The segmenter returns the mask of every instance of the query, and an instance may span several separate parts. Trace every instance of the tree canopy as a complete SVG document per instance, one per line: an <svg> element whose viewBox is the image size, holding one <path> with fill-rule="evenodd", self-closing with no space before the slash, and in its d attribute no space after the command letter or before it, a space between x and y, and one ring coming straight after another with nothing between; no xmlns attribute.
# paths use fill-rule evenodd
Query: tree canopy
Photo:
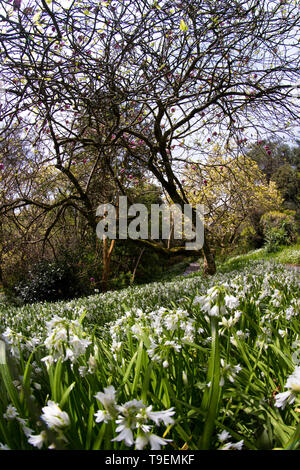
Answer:
<svg viewBox="0 0 300 470"><path fill-rule="evenodd" d="M141 168L145 177L156 179L174 203L181 206L190 202L181 180L182 167L196 159L204 167L212 146L216 144L237 157L249 139L257 140L269 130L291 134L299 113L299 103L294 93L299 73L298 41L295 34L300 15L297 2L262 0L233 1L197 0L186 2L136 0L130 1L72 1L66 2L41 0L17 2L2 1L0 13L0 70L2 83L1 116L3 133L17 125L43 156L54 171L61 174L73 188L73 194L64 194L54 206L78 205L92 228L96 225L95 208L88 192L91 182L99 167L104 165L121 194L126 194L128 183ZM207 226L203 250L207 272L216 271L209 245L210 233ZM13 198L1 205L4 211L22 202ZM75 169L80 165L86 168L86 178L82 182ZM85 151L93 151L87 159ZM33 201L23 200L27 205Z"/></svg>
<svg viewBox="0 0 300 470"><path fill-rule="evenodd" d="M275 182L266 182L266 177L260 170L255 162L245 155L231 160L225 158L216 150L208 160L205 169L199 169L196 164L187 170L184 185L191 201L195 204L203 204L205 208L205 219L213 236L214 244L223 248L228 247L237 241L243 229L251 223L254 214L261 216L265 213L280 208L283 200L278 191Z"/></svg>

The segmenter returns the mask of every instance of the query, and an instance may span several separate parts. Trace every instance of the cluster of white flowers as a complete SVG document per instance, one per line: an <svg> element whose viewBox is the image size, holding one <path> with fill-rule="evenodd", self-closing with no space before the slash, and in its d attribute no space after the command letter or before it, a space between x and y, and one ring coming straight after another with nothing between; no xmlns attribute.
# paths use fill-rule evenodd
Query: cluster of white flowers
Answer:
<svg viewBox="0 0 300 470"><path fill-rule="evenodd" d="M159 310L144 312L140 309L128 312L123 316L111 325L109 330L112 341L112 349L117 359L117 353L122 347L123 343L127 338L129 334L138 340L144 339L147 348L147 352L150 358L154 361L161 362L166 368L168 365L168 358L170 351L179 353L183 347L184 343L193 344L195 340L195 336L197 332L197 324L195 319L191 318L187 311L182 309L170 310L160 306Z"/></svg>
<svg viewBox="0 0 300 470"><path fill-rule="evenodd" d="M185 355L190 366L198 357L202 373L206 374L206 363L201 363L200 351L203 346L211 347L211 341L209 324L212 318L219 323L220 345L224 335L227 342L228 352L235 351L232 347L241 347L240 341L249 339L251 329L251 340L246 343L253 348L253 353L260 348L268 349L275 339L280 344L289 344L296 338L294 325L300 312L300 300L289 293L297 291L298 282L295 276L286 271L258 265L245 270L242 274L228 275L218 274L212 278L187 278L165 283L160 282L140 287L135 287L72 301L23 307L19 310L0 311L1 334L11 355L20 360L20 351L24 358L39 345L44 345L48 355L42 359L48 366L58 360L70 361L73 371L78 369L81 378L98 371L99 353L90 336L85 333L78 318L85 312L88 325L99 324L109 319L114 321L101 330L102 337L109 342L118 365L125 371L128 344L143 341L149 358L165 368L171 367L182 353L189 352ZM114 439L141 450L147 446L157 449L171 441L153 433L154 427L162 423L167 426L173 424L174 409L155 412L141 401L132 400L120 405L116 401L116 392L112 386L95 396L103 406L95 415L96 423L112 422L117 435ZM58 438L66 441L65 432L70 424L70 418L54 401L48 401L41 418L51 430L58 434ZM27 420L21 418L13 405L9 405L2 417L8 421L16 420L27 437L30 444L38 448L51 444L48 440L49 431L31 431ZM275 406L284 409L287 405L295 403L300 387L300 367L287 379L284 392L276 395ZM221 369L220 386L229 385L236 380L242 384L243 372L237 377L242 367L222 350ZM44 373L38 353L32 362L31 389L33 394L44 385L39 374ZM231 436L222 432L220 440L223 450L243 448L243 441L235 443L226 442ZM180 371L183 383L191 387L193 382L190 378L190 367L186 367L186 371ZM12 383L21 392L23 380L21 376ZM233 417L232 410L223 408L227 416ZM251 326L251 321L257 323L257 332ZM124 354L117 354L124 349ZM0 449L6 447L0 444Z"/></svg>
<svg viewBox="0 0 300 470"><path fill-rule="evenodd" d="M94 355L90 354L86 366L80 366L79 368L79 372L82 377L83 377L89 374L93 374L96 373L98 367L96 358L98 354L98 347L95 343L94 348Z"/></svg>
<svg viewBox="0 0 300 470"><path fill-rule="evenodd" d="M77 361L78 357L85 354L87 348L92 342L90 339L86 338L86 334L83 330L79 320L67 320L56 315L49 321L46 324L48 334L44 342L44 344L50 354L42 359L46 364L48 366L60 359L64 361L69 360L73 363Z"/></svg>
<svg viewBox="0 0 300 470"><path fill-rule="evenodd" d="M293 299L293 301L291 305L285 310L285 315L287 320L290 320L300 314L300 304L299 300Z"/></svg>
<svg viewBox="0 0 300 470"><path fill-rule="evenodd" d="M159 426L162 422L166 427L175 423L172 417L175 413L173 408L161 411L152 411L152 405L146 406L143 401L134 399L119 406L116 401L116 389L111 385L104 389L104 393L99 391L94 397L103 405L104 409L96 412L94 416L97 423L113 421L116 425L117 436L111 441L124 441L125 445L130 446L135 445L135 449L140 450L144 449L149 444L152 450L158 450L172 440L160 437L152 432L154 425Z"/></svg>
<svg viewBox="0 0 300 470"><path fill-rule="evenodd" d="M238 301L252 297L254 302L269 301L272 297L275 290L280 291L281 286L294 286L298 283L295 274L266 263L253 263L249 269L245 269L243 273L234 275L218 273L214 278L184 277L168 282L158 282L143 286L130 287L117 292L109 292L67 302L49 303L41 303L33 305L27 305L20 308L3 306L0 313L0 333L5 331L6 338L12 349L12 353L19 357L18 344L21 340L21 336L12 338L13 332L22 333L24 341L24 348L27 337L27 348L32 351L37 344L42 344L46 335L48 336L46 322L55 317L75 319L80 317L84 311L87 325L102 324L124 315L124 304L128 310L139 308L144 311L157 310L162 306L169 309L174 308L174 303L180 301L184 309L184 302L189 303L190 293L198 293L196 300L206 293L205 298L215 291L215 284L226 286L230 292L226 301L227 314L238 307ZM270 313L277 314L284 308L288 319L298 315L300 311L300 300L295 300L286 305L284 303L285 294L280 296L280 308L270 304ZM210 315L224 315L224 308L221 312L215 302L208 311ZM233 320L228 319L228 328Z"/></svg>
<svg viewBox="0 0 300 470"><path fill-rule="evenodd" d="M222 357L220 361L221 367L221 373L220 386L224 385L226 379L228 379L232 384L235 380L236 376L242 369L242 368L239 364L234 366L230 365L231 364L226 364L223 358Z"/></svg>
<svg viewBox="0 0 300 470"><path fill-rule="evenodd" d="M22 334L14 331L9 327L8 326L2 334L2 337L5 342L9 347L9 351L11 355L12 356L18 359L20 358L20 351L22 348L23 338Z"/></svg>
<svg viewBox="0 0 300 470"><path fill-rule="evenodd" d="M230 336L230 343L236 347L238 346L237 338L239 340L243 340L247 339L250 335L250 333L248 329L243 330L245 331L237 330L235 333L235 335Z"/></svg>
<svg viewBox="0 0 300 470"><path fill-rule="evenodd" d="M64 434L65 430L69 427L70 423L70 419L68 413L64 411L62 411L58 404L53 401L49 400L46 406L42 408L42 413L41 418L46 424L49 429L57 433L57 438L66 442L68 442ZM47 432L44 429L40 434L34 435L32 431L29 436L28 441L31 445L40 449L47 444L48 440ZM48 447L50 449L55 449L55 444L51 443Z"/></svg>
<svg viewBox="0 0 300 470"><path fill-rule="evenodd" d="M19 416L19 414L16 408L11 404L10 403L7 407L6 411L3 415L4 418L9 421L12 420L16 420L20 425L22 430L27 437L31 435L32 431L27 425L28 424L27 420Z"/></svg>
<svg viewBox="0 0 300 470"><path fill-rule="evenodd" d="M222 324L225 328L229 328L235 324L239 320L241 313L240 311L235 312L234 317L230 317L229 319L226 319L225 315L229 313L231 316L231 311L235 309L239 306L240 302L239 298L233 295L226 292L229 287L229 283L224 283L221 285L216 285L207 290L206 294L202 296L196 296L193 302L195 305L199 304L202 311L207 313L210 317L222 317Z"/></svg>
<svg viewBox="0 0 300 470"><path fill-rule="evenodd" d="M206 294L201 296L196 296L193 301L194 305L199 304L203 312L207 312L209 316L214 317L214 316L218 317L221 315L226 313L226 310L222 300L223 300L223 293L219 286L216 285L207 290Z"/></svg>
<svg viewBox="0 0 300 470"><path fill-rule="evenodd" d="M288 391L280 393L275 396L275 405L276 407L284 409L287 404L292 404L295 402L297 394L300 392L300 366L297 366L292 374L288 377L285 387L289 389Z"/></svg>
<svg viewBox="0 0 300 470"><path fill-rule="evenodd" d="M5 413L3 415L4 418L8 420L12 420L17 418L19 415L18 411L17 410L13 405L9 404L7 408Z"/></svg>
<svg viewBox="0 0 300 470"><path fill-rule="evenodd" d="M219 323L220 326L222 327L221 332L224 330L230 329L231 328L238 323L239 320L242 314L242 312L237 310L238 311L234 312L234 315L227 318L226 317L222 317L221 321Z"/></svg>
<svg viewBox="0 0 300 470"><path fill-rule="evenodd" d="M230 442L224 442L226 441L231 438L231 437L230 433L224 430L219 434L217 435L218 439L222 444L223 445L217 449L220 450L242 450L244 442L244 440L234 443Z"/></svg>

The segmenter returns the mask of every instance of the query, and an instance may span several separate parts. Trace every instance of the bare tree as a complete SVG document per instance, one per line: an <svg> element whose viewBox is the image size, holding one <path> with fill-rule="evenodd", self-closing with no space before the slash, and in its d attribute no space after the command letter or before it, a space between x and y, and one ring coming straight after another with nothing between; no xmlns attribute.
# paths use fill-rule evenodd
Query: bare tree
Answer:
<svg viewBox="0 0 300 470"><path fill-rule="evenodd" d="M181 168L195 162L202 167L213 143L238 154L249 137L255 140L266 131L291 132L299 114L299 103L292 93L300 72L298 46L295 34L300 15L296 2L261 0L234 1L225 0L157 1L139 0L72 2L66 7L58 1L27 1L14 9L9 1L3 1L0 12L1 30L1 77L3 84L1 117L7 129L20 122L24 133L47 147L49 162L69 181L82 205L81 209L93 229L96 224L95 209L87 192L99 165L104 162L121 193L125 194L128 180L138 168L143 168L146 175L156 178L173 202L182 206L190 201L182 186ZM84 149L93 149L93 164L89 168L89 174L83 185L72 166L72 162L81 160ZM215 265L209 242L210 233L207 227L203 249L206 273L215 273ZM158 243L144 241L157 249L163 249Z"/></svg>

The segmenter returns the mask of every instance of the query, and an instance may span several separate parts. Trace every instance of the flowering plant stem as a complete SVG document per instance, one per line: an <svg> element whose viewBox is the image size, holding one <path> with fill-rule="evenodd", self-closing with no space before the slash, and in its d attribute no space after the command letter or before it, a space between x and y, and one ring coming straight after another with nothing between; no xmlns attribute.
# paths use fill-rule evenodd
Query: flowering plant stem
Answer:
<svg viewBox="0 0 300 470"><path fill-rule="evenodd" d="M219 344L218 321L217 317L211 317L212 347L209 363L208 374L207 379L210 384L207 402L207 415L204 427L204 430L199 442L201 451L209 449L217 415L220 393L220 357ZM205 401L204 405L206 400L204 396Z"/></svg>

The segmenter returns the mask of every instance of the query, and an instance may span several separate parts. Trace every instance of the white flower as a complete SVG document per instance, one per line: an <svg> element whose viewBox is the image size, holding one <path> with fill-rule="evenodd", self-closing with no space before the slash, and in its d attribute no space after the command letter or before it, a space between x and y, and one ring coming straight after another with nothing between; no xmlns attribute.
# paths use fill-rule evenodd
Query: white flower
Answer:
<svg viewBox="0 0 300 470"><path fill-rule="evenodd" d="M236 312L235 310L234 316L236 323L237 323L240 318L242 314L242 312L238 310Z"/></svg>
<svg viewBox="0 0 300 470"><path fill-rule="evenodd" d="M120 414L117 419L115 423L124 425L123 424L127 426L132 428L135 427L137 420L137 413L141 412L145 407L145 404L140 400L133 399L133 400L127 402L122 405L117 405L116 408Z"/></svg>
<svg viewBox="0 0 300 470"><path fill-rule="evenodd" d="M69 342L70 345L72 346L74 355L75 357L76 358L85 353L86 348L91 344L91 341L89 340L84 339L80 338L76 335L75 334Z"/></svg>
<svg viewBox="0 0 300 470"><path fill-rule="evenodd" d="M66 349L66 353L65 356L64 361L70 360L71 362L75 362L75 357L74 352L71 348L67 347Z"/></svg>
<svg viewBox="0 0 300 470"><path fill-rule="evenodd" d="M108 421L113 420L117 426L116 428L117 436L111 441L118 442L124 441L125 445L131 446L135 443L137 449L142 449L149 443L152 450L159 450L161 446L166 444L171 441L155 436L151 431L153 425L149 424L149 420L153 421L158 427L162 421L167 426L174 423L172 416L176 413L173 408L166 410L156 412L152 411L152 405L146 407L142 400L133 399L119 406L115 400L116 391L112 385L104 389L104 393L99 392L95 397L106 407L105 411L100 410L94 414L97 423L103 422L107 423ZM135 441L134 432L138 434Z"/></svg>
<svg viewBox="0 0 300 470"><path fill-rule="evenodd" d="M58 430L62 428L67 427L70 423L70 419L67 413L61 410L57 404L53 401L49 400L47 403L47 406L43 407L42 410L43 414L40 416L50 429Z"/></svg>
<svg viewBox="0 0 300 470"><path fill-rule="evenodd" d="M240 441L236 443L227 442L229 443L227 443L223 446L218 449L220 450L230 450L232 449L237 450L241 450L243 446L244 442L243 440Z"/></svg>
<svg viewBox="0 0 300 470"><path fill-rule="evenodd" d="M182 346L174 341L175 340L168 340L163 343L167 346L169 346L173 347L176 352L180 352Z"/></svg>
<svg viewBox="0 0 300 470"><path fill-rule="evenodd" d="M33 432L33 430L25 425L24 424L22 428L25 435L27 437L31 436Z"/></svg>
<svg viewBox="0 0 300 470"><path fill-rule="evenodd" d="M244 440L242 440L236 443L233 443L231 446L232 449L241 450L243 446L244 442Z"/></svg>
<svg viewBox="0 0 300 470"><path fill-rule="evenodd" d="M210 308L210 299L206 296L196 296L194 299L193 303L196 304L200 304L201 308L205 311L208 311Z"/></svg>
<svg viewBox="0 0 300 470"><path fill-rule="evenodd" d="M79 373L81 377L85 377L89 373L88 368L87 366L81 366L78 368L79 372Z"/></svg>
<svg viewBox="0 0 300 470"><path fill-rule="evenodd" d="M207 290L207 296L211 299L209 300L213 301L217 299L219 294L219 290L218 286L213 286L213 287Z"/></svg>
<svg viewBox="0 0 300 470"><path fill-rule="evenodd" d="M89 373L93 373L92 374L96 372L97 370L97 363L95 357L90 354L88 362L89 370L88 368Z"/></svg>
<svg viewBox="0 0 300 470"><path fill-rule="evenodd" d="M291 305L290 307L286 309L286 319L289 320L295 315L295 311L293 307Z"/></svg>
<svg viewBox="0 0 300 470"><path fill-rule="evenodd" d="M193 302L193 304L198 304L198 303L202 304L206 299L206 297L204 296L195 296Z"/></svg>
<svg viewBox="0 0 300 470"><path fill-rule="evenodd" d="M149 433L145 433L142 435L138 436L135 442L135 446L137 450L142 450L149 443L151 447L151 450L160 450L161 446L165 445L169 442L172 442L172 440L162 438L154 434Z"/></svg>
<svg viewBox="0 0 300 470"><path fill-rule="evenodd" d="M239 300L235 297L231 295L225 295L224 301L225 299L225 304L229 309L233 309L237 307L239 304Z"/></svg>
<svg viewBox="0 0 300 470"><path fill-rule="evenodd" d="M102 392L98 392L95 396L96 399L101 402L106 409L109 409L111 406L116 404L116 392L115 388L111 385L108 387L104 388L104 393Z"/></svg>
<svg viewBox="0 0 300 470"><path fill-rule="evenodd" d="M28 440L29 444L30 444L35 447L38 447L36 448L41 449L43 445L47 440L47 436L46 431L42 431L40 434L36 435L30 435L29 439Z"/></svg>
<svg viewBox="0 0 300 470"><path fill-rule="evenodd" d="M41 361L45 362L45 364L47 368L47 371L50 367L54 362L54 357L52 355L48 355L41 359Z"/></svg>
<svg viewBox="0 0 300 470"><path fill-rule="evenodd" d="M295 400L295 396L290 392L292 391L286 391L288 392L283 392L276 395L275 398L275 405L276 407L284 409L287 404L292 404Z"/></svg>
<svg viewBox="0 0 300 470"><path fill-rule="evenodd" d="M0 450L10 450L10 448L8 446L1 443L0 444Z"/></svg>
<svg viewBox="0 0 300 470"><path fill-rule="evenodd" d="M7 327L3 333L2 332L2 336L4 340L7 344L12 344L14 339L14 332L10 329L12 328Z"/></svg>
<svg viewBox="0 0 300 470"><path fill-rule="evenodd" d="M124 425L121 425L116 428L116 432L119 432L118 436L115 438L111 440L113 441L124 441L127 446L132 446L134 443L133 435L132 430Z"/></svg>
<svg viewBox="0 0 300 470"><path fill-rule="evenodd" d="M148 444L149 440L145 434L138 436L135 441L135 446L136 450L143 450L146 445Z"/></svg>
<svg viewBox="0 0 300 470"><path fill-rule="evenodd" d="M5 413L3 415L4 418L8 420L12 420L14 419L19 415L16 409L13 405L9 404L7 408Z"/></svg>
<svg viewBox="0 0 300 470"><path fill-rule="evenodd" d="M285 387L287 388L291 388L292 391L296 392L300 392L300 366L299 366L297 367L296 367L293 373L288 377Z"/></svg>
<svg viewBox="0 0 300 470"><path fill-rule="evenodd" d="M108 421L112 420L112 416L105 410L99 410L93 415L97 418L95 419L96 423L98 423L103 422L108 423Z"/></svg>
<svg viewBox="0 0 300 470"><path fill-rule="evenodd" d="M225 309L223 305L222 304L219 308L219 305L215 305L207 311L210 316L216 316L216 317L220 315L225 313Z"/></svg>
<svg viewBox="0 0 300 470"><path fill-rule="evenodd" d="M227 319L224 317L223 316L221 322L218 323L220 324L218 325L223 326L228 329L232 327L236 322L234 318L233 317L229 317L229 319Z"/></svg>
<svg viewBox="0 0 300 470"><path fill-rule="evenodd" d="M230 433L225 430L224 430L219 434L217 434L218 439L222 442L229 439L231 437Z"/></svg>
<svg viewBox="0 0 300 470"><path fill-rule="evenodd" d="M291 404L294 403L295 399L296 398L295 393L300 392L300 366L297 366L294 371L288 378L285 387L291 389L286 392L284 392L280 393L275 396L275 405L276 407L284 409L287 404Z"/></svg>
<svg viewBox="0 0 300 470"><path fill-rule="evenodd" d="M143 334L143 329L140 325L136 324L134 324L131 328L132 333L138 338Z"/></svg>
<svg viewBox="0 0 300 470"><path fill-rule="evenodd" d="M160 424L160 422L163 422L166 427L170 424L174 424L174 419L170 417L175 414L174 408L169 408L171 409L161 411L153 412L152 409L152 405L150 405L150 406L146 408L146 413L149 419L150 418L158 427Z"/></svg>
<svg viewBox="0 0 300 470"><path fill-rule="evenodd" d="M283 337L285 337L287 334L288 333L287 330L278 329L278 333Z"/></svg>

